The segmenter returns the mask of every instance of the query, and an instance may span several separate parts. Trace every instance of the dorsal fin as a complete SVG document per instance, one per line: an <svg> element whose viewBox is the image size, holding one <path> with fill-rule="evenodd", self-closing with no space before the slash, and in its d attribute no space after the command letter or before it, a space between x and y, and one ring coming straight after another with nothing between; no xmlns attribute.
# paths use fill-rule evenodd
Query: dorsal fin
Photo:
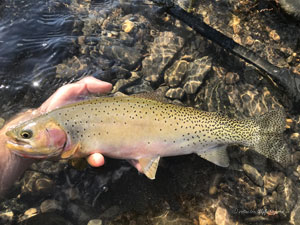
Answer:
<svg viewBox="0 0 300 225"><path fill-rule="evenodd" d="M134 94L131 96L142 98L158 101L164 103L170 104L170 103L167 98L164 97L164 91L160 89L156 90L152 92L149 92Z"/></svg>
<svg viewBox="0 0 300 225"><path fill-rule="evenodd" d="M219 166L224 167L228 167L229 165L229 158L226 150L227 146L228 145L217 145L208 150L204 152L199 152L198 155L203 158Z"/></svg>
<svg viewBox="0 0 300 225"><path fill-rule="evenodd" d="M138 160L144 173L148 178L153 180L155 177L156 173L160 158L160 156L158 156L154 158L141 158Z"/></svg>

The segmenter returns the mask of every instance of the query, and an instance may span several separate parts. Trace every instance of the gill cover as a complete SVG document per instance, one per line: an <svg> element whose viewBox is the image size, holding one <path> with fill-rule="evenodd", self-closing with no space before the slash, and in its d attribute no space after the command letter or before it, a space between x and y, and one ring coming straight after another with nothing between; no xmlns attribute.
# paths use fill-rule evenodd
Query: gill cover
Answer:
<svg viewBox="0 0 300 225"><path fill-rule="evenodd" d="M63 149L67 141L67 136L65 132L54 120L50 119L46 119L42 117L24 123L8 131L6 134L10 139L7 141L6 146L11 150L20 155L28 157L37 158L45 158L58 155Z"/></svg>

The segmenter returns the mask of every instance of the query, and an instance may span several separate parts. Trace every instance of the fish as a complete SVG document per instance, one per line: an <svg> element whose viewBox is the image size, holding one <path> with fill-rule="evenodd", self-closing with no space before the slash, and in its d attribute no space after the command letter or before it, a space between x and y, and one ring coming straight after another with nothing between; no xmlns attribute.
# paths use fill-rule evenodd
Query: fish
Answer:
<svg viewBox="0 0 300 225"><path fill-rule="evenodd" d="M288 146L284 141L283 134L286 123L284 110L280 108L257 117L242 119L230 118L221 113L202 111L198 109L169 103L158 98L148 97L144 95L133 95L129 96L106 96L88 99L59 108L11 128L5 133L9 138L6 144L7 148L16 154L23 157L40 159L56 157L63 159L85 157L93 153L98 152L108 157L127 160L150 179L155 179L158 166L161 157L183 155L195 153L201 157L221 167L228 167L230 162L226 148L233 144L242 145L250 148L285 167L288 165L290 159Z"/></svg>

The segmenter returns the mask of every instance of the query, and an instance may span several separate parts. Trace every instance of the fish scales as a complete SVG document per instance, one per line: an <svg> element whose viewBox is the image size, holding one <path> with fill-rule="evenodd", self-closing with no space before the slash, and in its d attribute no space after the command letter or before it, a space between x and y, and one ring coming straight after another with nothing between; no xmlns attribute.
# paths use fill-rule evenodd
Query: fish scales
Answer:
<svg viewBox="0 0 300 225"><path fill-rule="evenodd" d="M113 157L117 157L128 149L127 156L136 159L140 153L132 150L138 148L146 154L153 155L158 150L154 148L161 144L165 151L160 156L170 156L179 154L175 150L184 150L185 155L194 152L204 151L208 147L223 144L231 143L246 144L252 143L255 136L254 133L258 133L258 127L250 120L241 121L224 117L217 113L200 111L193 108L161 103L147 99L141 99L133 97L112 97L110 98L101 98L82 103L76 104L70 107L51 112L47 115L53 116L72 138L72 140L80 141L82 150L88 152L92 149L99 148L103 149L103 153Z"/></svg>
<svg viewBox="0 0 300 225"><path fill-rule="evenodd" d="M127 159L141 172L151 179L154 179L160 157L194 153L220 166L229 166L229 160L226 150L227 144L241 144L252 148L261 154L286 166L289 162L290 158L287 146L283 139L282 133L285 128L285 113L281 109L270 112L259 117L241 120L230 118L219 113L201 111L194 108L170 104L143 97L133 96L119 96L117 97L104 97L86 100L57 109L11 129L7 134L11 138L7 143L7 147L21 156L40 158L59 156L63 158L82 157L97 152L109 157Z"/></svg>

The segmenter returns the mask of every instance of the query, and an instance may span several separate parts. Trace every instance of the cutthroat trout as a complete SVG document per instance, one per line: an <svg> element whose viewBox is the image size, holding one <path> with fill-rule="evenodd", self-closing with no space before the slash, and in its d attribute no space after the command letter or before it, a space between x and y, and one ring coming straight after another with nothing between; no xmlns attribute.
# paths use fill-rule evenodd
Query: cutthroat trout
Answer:
<svg viewBox="0 0 300 225"><path fill-rule="evenodd" d="M239 144L253 148L259 153L286 166L289 160L287 147L282 138L282 133L285 129L285 114L283 110L272 111L259 117L242 120L232 119L218 113L201 111L190 107L185 107L171 104L140 96L120 96L116 97L102 97L83 101L62 107L19 125L13 128L6 133L11 139L5 145L16 154L26 157L39 158L59 157L66 158L83 157L99 151L105 156L122 159L127 159L149 178L154 180L160 157L190 154L195 153L205 159L223 167L229 166L229 160L226 150L227 144Z"/></svg>

